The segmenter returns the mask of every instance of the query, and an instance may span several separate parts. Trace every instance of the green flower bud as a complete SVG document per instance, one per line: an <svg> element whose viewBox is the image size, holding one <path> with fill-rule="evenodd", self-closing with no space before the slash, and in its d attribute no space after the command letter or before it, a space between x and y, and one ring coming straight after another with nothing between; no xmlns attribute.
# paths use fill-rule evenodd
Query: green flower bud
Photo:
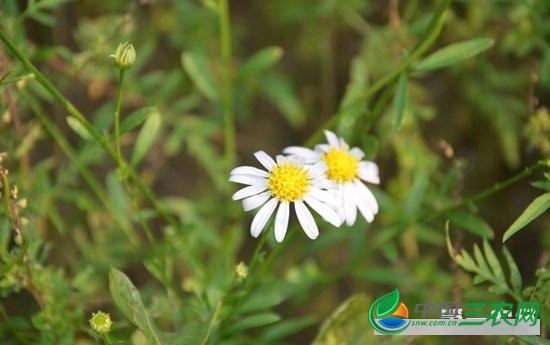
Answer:
<svg viewBox="0 0 550 345"><path fill-rule="evenodd" d="M91 328L96 332L99 334L106 334L110 332L113 322L112 322L109 314L101 311L92 314L92 318L89 320Z"/></svg>
<svg viewBox="0 0 550 345"><path fill-rule="evenodd" d="M117 48L115 54L110 56L115 59L115 64L121 69L127 69L131 67L135 63L136 57L136 53L134 48L131 43L126 42L120 44Z"/></svg>
<svg viewBox="0 0 550 345"><path fill-rule="evenodd" d="M237 266L236 264L235 270L238 283L239 282L241 282L247 278L248 274L248 267L242 262L240 262Z"/></svg>

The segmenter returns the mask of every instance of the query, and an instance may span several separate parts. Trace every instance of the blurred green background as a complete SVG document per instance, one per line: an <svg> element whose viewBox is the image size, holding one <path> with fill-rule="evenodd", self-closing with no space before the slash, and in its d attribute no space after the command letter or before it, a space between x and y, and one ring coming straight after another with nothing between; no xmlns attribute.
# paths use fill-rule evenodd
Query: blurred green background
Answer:
<svg viewBox="0 0 550 345"><path fill-rule="evenodd" d="M98 309L109 311L115 322L114 337L140 345L143 341L112 303L108 288L108 268L115 267L128 274L160 328L192 344L210 317L214 305L233 274L235 263L248 260L258 241L247 235L251 216L230 200L229 165L223 154L224 132L223 60L220 48L219 8L216 0L67 1L53 0L29 1L0 0L1 28L102 134L111 132L118 74L110 56L120 42L131 41L137 50L137 63L127 72L121 117L158 115L162 121L149 152L135 167L182 226L177 229L165 224L145 201L142 212L161 244L154 250L147 245L130 199L116 175L116 166L95 143L82 137L66 120L67 113L53 100L4 47L0 47L0 115L0 151L9 153L3 163L28 205L23 211L36 287L30 289L24 267L6 267L0 280L2 344L93 344L87 325L88 316ZM318 344L348 343L318 334L319 327L349 295L364 294L362 305L398 287L407 305L433 300L496 302L510 297L472 283L472 276L455 265L445 247L445 221L451 217L450 230L454 247L471 251L472 243L481 243L479 227L489 226L495 233L489 240L501 260L503 233L541 191L528 183L543 179L540 172L452 215L425 217L512 176L550 154L550 20L550 2L543 0L456 0L447 11L443 30L428 53L455 42L481 37L495 39L490 50L447 68L425 72L411 70L408 74L409 97L400 131L392 125L392 100L394 85L376 94L368 104L348 109L335 129L353 146L359 146L380 166L381 184L373 188L382 209L372 225L360 220L352 228L324 229L314 242L299 234L283 251L252 293L249 311L227 316L210 342L229 344L303 344L317 339ZM233 103L236 127L237 163L255 165L252 153L261 149L274 156L285 146L302 144L330 117L344 108L346 97L353 98L395 68L412 51L433 15L439 1L310 0L244 1L229 1L231 26ZM520 268L524 288L537 284L536 269L547 267L550 259L550 217L546 213L506 243ZM519 341L502 337L466 337L383 339L398 344L500 344ZM239 331L227 326L264 307L282 320ZM86 167L97 178L113 208L103 206L81 175L75 162ZM350 318L363 323L336 331L370 333L356 337L356 344L382 342L372 337L364 315L355 310ZM54 141L37 113L49 118L75 151L72 158ZM14 241L7 217L0 218L2 258L7 263ZM154 273L155 250L162 252L170 268L171 287ZM139 131L134 128L122 137L123 153L129 158Z"/></svg>

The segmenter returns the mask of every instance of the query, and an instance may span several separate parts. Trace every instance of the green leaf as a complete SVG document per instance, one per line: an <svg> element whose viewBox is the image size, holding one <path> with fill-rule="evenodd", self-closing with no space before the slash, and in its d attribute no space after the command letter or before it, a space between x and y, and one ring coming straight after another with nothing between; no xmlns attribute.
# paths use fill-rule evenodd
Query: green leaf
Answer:
<svg viewBox="0 0 550 345"><path fill-rule="evenodd" d="M150 115L144 124L136 140L132 154L131 161L132 165L136 165L145 155L157 137L160 131L161 125L161 117L159 113L155 112L154 114Z"/></svg>
<svg viewBox="0 0 550 345"><path fill-rule="evenodd" d="M161 342L154 325L150 319L144 306L139 292L127 276L122 272L111 267L109 274L109 287L111 295L115 303L122 313L136 326L140 329L151 343L160 345Z"/></svg>
<svg viewBox="0 0 550 345"><path fill-rule="evenodd" d="M503 250L503 254L507 262L510 273L510 281L512 286L514 290L515 291L519 292L522 288L522 281L521 274L513 257L507 248L504 245Z"/></svg>
<svg viewBox="0 0 550 345"><path fill-rule="evenodd" d="M212 72L209 67L208 62L204 56L195 52L187 52L182 54L182 63L184 68L200 92L211 101L215 101L219 99L220 91Z"/></svg>
<svg viewBox="0 0 550 345"><path fill-rule="evenodd" d="M495 253L486 238L483 242L483 249L488 263L495 278L500 282L505 282L504 274L499 260L498 259Z"/></svg>
<svg viewBox="0 0 550 345"><path fill-rule="evenodd" d="M305 112L299 99L294 92L294 86L289 78L277 75L272 75L265 78L264 82L262 84L264 93L273 103L285 117L290 125L294 127L298 127L304 124L306 119Z"/></svg>
<svg viewBox="0 0 550 345"><path fill-rule="evenodd" d="M394 311L399 303L399 289L395 289L389 293L382 296L375 301L373 306L376 318L382 317Z"/></svg>
<svg viewBox="0 0 550 345"><path fill-rule="evenodd" d="M470 58L487 50L494 44L494 40L489 38L474 38L474 39L452 44L442 48L433 53L418 63L415 67L415 71L428 71L449 66L466 59Z"/></svg>
<svg viewBox="0 0 550 345"><path fill-rule="evenodd" d="M368 311L371 304L371 300L367 295L360 294L351 297L340 305L326 321L322 325L317 336L313 342L313 345L336 345L345 344L350 345L377 344L381 343L382 338L374 335L372 329L366 328L369 323L368 316Z"/></svg>
<svg viewBox="0 0 550 345"><path fill-rule="evenodd" d="M158 112L157 107L144 107L133 112L129 115L121 122L119 130L121 135L125 133L129 132L141 124L146 119L151 115Z"/></svg>
<svg viewBox="0 0 550 345"><path fill-rule="evenodd" d="M463 268L468 271L473 272L479 271L479 267L478 266L472 257L466 250L462 249L461 254L455 258L455 261Z"/></svg>
<svg viewBox="0 0 550 345"><path fill-rule="evenodd" d="M70 128L78 135L83 139L86 140L92 140L92 137L88 130L75 118L71 116L66 117L66 121Z"/></svg>
<svg viewBox="0 0 550 345"><path fill-rule="evenodd" d="M411 282L411 277L403 272L397 269L390 267L368 267L366 268L358 269L353 272L354 276L359 278L378 283L391 285L392 286L403 285L407 284Z"/></svg>
<svg viewBox="0 0 550 345"><path fill-rule="evenodd" d="M550 345L550 340L544 339L542 337L538 336L518 336L522 343L529 345Z"/></svg>
<svg viewBox="0 0 550 345"><path fill-rule="evenodd" d="M276 322L281 319L279 315L272 313L261 313L259 314L255 314L244 318L232 324L227 330L228 333L232 333L241 332L245 330L262 326Z"/></svg>
<svg viewBox="0 0 550 345"><path fill-rule="evenodd" d="M398 80L396 92L393 101L393 127L395 131L399 131L401 128L405 111L407 107L409 95L408 86L408 82L407 73L402 73Z"/></svg>
<svg viewBox="0 0 550 345"><path fill-rule="evenodd" d="M479 273L486 277L492 277L492 273L483 255L481 250L477 244L474 244L474 256L477 263L477 265L479 269Z"/></svg>
<svg viewBox="0 0 550 345"><path fill-rule="evenodd" d="M545 193L535 199L506 231L503 236L503 243L507 240L513 235L542 214L550 207L550 193Z"/></svg>
<svg viewBox="0 0 550 345"><path fill-rule="evenodd" d="M494 233L492 229L485 221L470 213L458 211L447 212L447 215L451 222L457 225L461 228L481 237L490 239L494 238Z"/></svg>
<svg viewBox="0 0 550 345"><path fill-rule="evenodd" d="M238 77L245 78L249 76L271 67L279 61L283 55L284 50L280 47L275 46L271 47L265 48L257 52L245 62L239 70Z"/></svg>
<svg viewBox="0 0 550 345"><path fill-rule="evenodd" d="M289 319L278 323L272 326L264 332L260 338L262 343L272 342L275 340L282 339L296 333L301 330L316 323L317 322L317 318L310 316L294 319Z"/></svg>

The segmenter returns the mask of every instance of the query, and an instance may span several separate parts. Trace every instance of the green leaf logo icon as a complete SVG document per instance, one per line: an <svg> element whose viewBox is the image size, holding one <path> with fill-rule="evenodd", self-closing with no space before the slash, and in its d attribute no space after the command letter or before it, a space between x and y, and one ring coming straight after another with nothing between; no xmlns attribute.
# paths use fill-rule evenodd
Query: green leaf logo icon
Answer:
<svg viewBox="0 0 550 345"><path fill-rule="evenodd" d="M369 316L368 314L369 321L373 328L378 332L382 334L397 334L403 331L408 327L409 323L406 319L408 316L408 312L404 315L398 316L406 320L402 319L401 324L394 325L394 327L390 327L387 321L394 321L395 319L400 320L394 316L400 314L394 314L389 318L382 319L377 321L376 319L380 319L395 312L399 308L404 307L406 312L406 306L400 306L400 297L399 290L396 289L391 292L380 297L374 301L369 310ZM387 324L383 324L385 320Z"/></svg>
<svg viewBox="0 0 550 345"><path fill-rule="evenodd" d="M396 289L391 292L378 298L372 305L377 307L375 307L375 313L376 319L387 315L393 312L397 307L399 303L399 297L400 297L398 289Z"/></svg>

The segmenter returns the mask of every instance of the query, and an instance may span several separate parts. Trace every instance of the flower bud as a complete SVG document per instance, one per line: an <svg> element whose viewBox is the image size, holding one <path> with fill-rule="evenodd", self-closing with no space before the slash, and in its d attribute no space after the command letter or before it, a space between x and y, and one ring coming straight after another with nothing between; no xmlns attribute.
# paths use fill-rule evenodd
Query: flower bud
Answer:
<svg viewBox="0 0 550 345"><path fill-rule="evenodd" d="M126 42L120 44L117 48L115 54L110 56L115 59L115 64L121 69L127 69L131 67L135 63L136 57L136 53L134 48L131 43Z"/></svg>
<svg viewBox="0 0 550 345"><path fill-rule="evenodd" d="M93 330L99 334L106 334L110 332L113 322L112 322L109 314L101 311L92 314L92 318L89 321L90 325Z"/></svg>
<svg viewBox="0 0 550 345"><path fill-rule="evenodd" d="M238 283L239 282L241 282L247 278L248 274L248 267L242 262L240 262L237 266L236 264L235 270Z"/></svg>

